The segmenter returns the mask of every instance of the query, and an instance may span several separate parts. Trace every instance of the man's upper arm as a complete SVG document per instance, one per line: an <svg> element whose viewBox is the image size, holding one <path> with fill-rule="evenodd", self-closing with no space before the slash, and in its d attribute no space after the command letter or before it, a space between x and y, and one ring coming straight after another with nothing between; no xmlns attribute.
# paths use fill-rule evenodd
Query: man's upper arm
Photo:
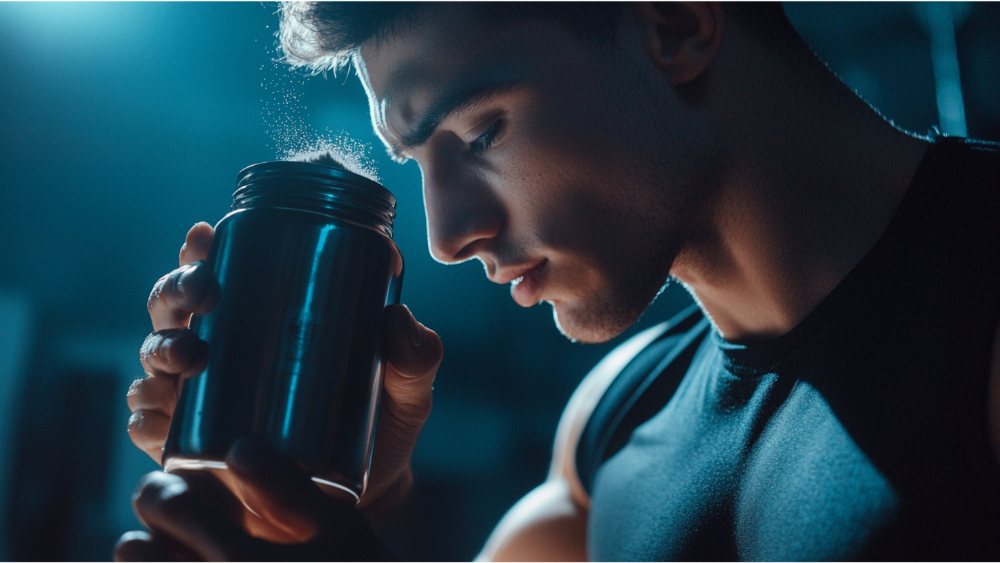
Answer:
<svg viewBox="0 0 1000 563"><path fill-rule="evenodd" d="M577 443L596 405L610 384L635 356L662 333L665 326L661 324L641 332L615 349L591 370L571 397L563 413L557 429L552 462L547 480L515 504L497 525L477 559L483 561L586 561L586 523L590 500L577 475L575 463Z"/></svg>

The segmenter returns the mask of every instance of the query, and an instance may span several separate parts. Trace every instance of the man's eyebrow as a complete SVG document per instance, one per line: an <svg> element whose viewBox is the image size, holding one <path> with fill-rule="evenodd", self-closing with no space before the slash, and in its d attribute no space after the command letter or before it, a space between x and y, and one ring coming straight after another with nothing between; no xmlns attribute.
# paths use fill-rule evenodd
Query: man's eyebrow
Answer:
<svg viewBox="0 0 1000 563"><path fill-rule="evenodd" d="M398 137L398 141L390 143L389 152L393 158L402 159L400 153L404 150L420 146L427 142L440 125L451 116L482 103L490 98L513 88L517 85L518 81L511 79L507 79L476 85L452 91L443 95L433 102L420 120L417 126L408 132L404 132Z"/></svg>

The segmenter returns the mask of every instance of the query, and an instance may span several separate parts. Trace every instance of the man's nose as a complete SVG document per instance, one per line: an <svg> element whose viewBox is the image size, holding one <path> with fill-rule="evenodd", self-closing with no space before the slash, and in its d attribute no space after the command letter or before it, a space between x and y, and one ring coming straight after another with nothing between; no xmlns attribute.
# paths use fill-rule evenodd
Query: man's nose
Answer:
<svg viewBox="0 0 1000 563"><path fill-rule="evenodd" d="M435 260L444 263L457 263L471 258L484 249L502 230L504 222L503 207L481 173L470 166L466 156L457 151L430 151L440 155L428 163L422 163L423 187L430 251Z"/></svg>

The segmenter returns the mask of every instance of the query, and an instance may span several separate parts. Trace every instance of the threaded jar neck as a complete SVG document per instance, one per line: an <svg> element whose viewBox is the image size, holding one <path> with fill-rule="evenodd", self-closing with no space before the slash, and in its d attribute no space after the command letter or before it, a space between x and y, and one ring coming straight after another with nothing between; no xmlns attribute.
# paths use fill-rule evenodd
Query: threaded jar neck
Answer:
<svg viewBox="0 0 1000 563"><path fill-rule="evenodd" d="M375 229L392 238L396 199L388 190L378 183L358 174L324 165L304 162L286 161L275 161L254 164L240 171L237 177L237 189L233 196L232 210L267 207L293 209L313 212Z"/></svg>

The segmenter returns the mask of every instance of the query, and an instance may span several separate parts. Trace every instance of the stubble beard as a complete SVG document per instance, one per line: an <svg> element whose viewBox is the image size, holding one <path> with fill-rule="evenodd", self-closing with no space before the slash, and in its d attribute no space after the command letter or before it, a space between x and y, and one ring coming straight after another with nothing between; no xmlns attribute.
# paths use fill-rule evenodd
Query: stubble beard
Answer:
<svg viewBox="0 0 1000 563"><path fill-rule="evenodd" d="M615 338L636 323L657 297L670 282L670 270L678 251L677 244L679 234L673 226L677 224L674 219L684 210L663 200L654 206L655 211L641 218L630 217L636 227L618 243L622 255L614 264L604 268L607 273L605 283L587 298L553 307L553 317L559 331L574 342L599 343Z"/></svg>
<svg viewBox="0 0 1000 563"><path fill-rule="evenodd" d="M633 226L628 235L617 242L623 256L612 269L607 285L587 299L553 309L556 327L571 340L588 343L604 342L621 334L638 320L670 282L670 270L685 244L685 238L709 218L719 183L719 148L709 132L690 129L686 135L676 135L662 124L672 123L671 114L654 111L660 93L639 73L626 73L633 88L641 94L637 105L617 107L619 117L632 125L631 130L638 131L650 122L661 123L659 130L646 130L647 136L629 136L624 142L633 144L619 153L624 156L617 171L618 177L634 179L633 186L646 186L645 198L641 197L623 208L628 215L619 217L612 224ZM617 68L628 69L629 65L623 60Z"/></svg>
<svg viewBox="0 0 1000 563"><path fill-rule="evenodd" d="M646 185L653 197L636 199L618 210L624 214L609 224L632 226L614 242L621 256L612 264L606 264L602 269L606 274L603 286L586 298L554 308L554 320L559 331L572 340L587 343L605 342L619 335L635 324L670 282L670 272L688 237L710 216L717 182L708 153L686 155L678 161L663 163L655 162L651 169L675 170L675 175L670 185L663 185L656 177L637 178L636 185ZM689 165L682 172L676 164L681 160Z"/></svg>
<svg viewBox="0 0 1000 563"><path fill-rule="evenodd" d="M553 316L557 329L571 341L585 343L600 343L613 339L635 324L655 299L670 282L668 278L659 285L659 289L653 293L652 297L645 297L649 293L643 288L631 288L626 292L600 296L593 301L573 308L566 312L565 319L561 319L558 309L553 304Z"/></svg>

